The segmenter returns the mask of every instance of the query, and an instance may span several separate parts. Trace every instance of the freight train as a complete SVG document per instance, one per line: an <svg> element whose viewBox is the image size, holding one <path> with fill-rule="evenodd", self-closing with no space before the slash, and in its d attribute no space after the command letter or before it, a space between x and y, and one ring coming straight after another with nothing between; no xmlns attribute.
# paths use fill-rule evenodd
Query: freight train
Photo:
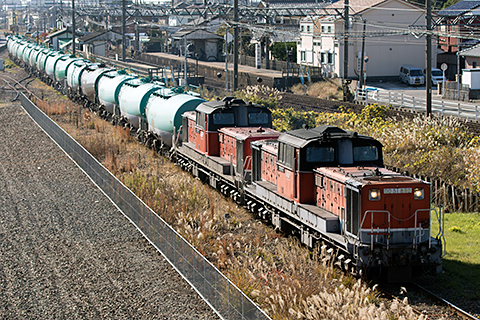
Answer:
<svg viewBox="0 0 480 320"><path fill-rule="evenodd" d="M327 125L311 128L304 128L282 133L272 129L272 112L264 106L229 97L219 101L206 101L179 88L167 88L156 79L141 79L131 74L31 44L22 38L10 37L7 45L11 58L42 79L117 124L129 126L140 141L171 158L184 169L284 232L297 235L301 242L311 247L321 244L329 246L328 253L335 254L336 264L356 275L379 274L387 276L389 281L410 280L417 270L441 271L444 240L442 240L443 210L432 208L430 204L430 188L427 182L400 174L384 168L381 143L373 138ZM432 237L432 222L439 223L439 233Z"/></svg>

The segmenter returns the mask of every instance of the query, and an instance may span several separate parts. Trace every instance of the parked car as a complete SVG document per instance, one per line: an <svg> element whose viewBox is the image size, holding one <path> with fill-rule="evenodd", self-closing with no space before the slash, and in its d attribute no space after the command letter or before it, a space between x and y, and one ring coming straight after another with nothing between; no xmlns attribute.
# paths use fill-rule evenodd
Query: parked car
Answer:
<svg viewBox="0 0 480 320"><path fill-rule="evenodd" d="M445 79L443 73L440 69L434 68L432 68L431 78L432 82L432 86L435 86L440 82L446 81L446 77ZM424 74L426 75L426 69L423 70Z"/></svg>
<svg viewBox="0 0 480 320"><path fill-rule="evenodd" d="M424 74L421 69L412 65L406 64L401 66L399 77L401 82L410 85L421 85L425 84L425 78Z"/></svg>

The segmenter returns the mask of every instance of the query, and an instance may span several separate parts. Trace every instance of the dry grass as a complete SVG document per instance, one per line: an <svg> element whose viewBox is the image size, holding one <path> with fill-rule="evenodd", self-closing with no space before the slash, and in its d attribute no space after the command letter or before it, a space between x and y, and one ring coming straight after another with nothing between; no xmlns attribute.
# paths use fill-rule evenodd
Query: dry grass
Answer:
<svg viewBox="0 0 480 320"><path fill-rule="evenodd" d="M296 84L290 88L291 91L298 94L302 94L306 93L307 95L316 97L324 99L328 99L337 100L343 99L343 94L342 87L335 82L330 80L324 80L326 81L315 82L311 84L307 85L306 91L302 84Z"/></svg>
<svg viewBox="0 0 480 320"><path fill-rule="evenodd" d="M253 218L249 212L184 172L165 158L159 156L131 139L128 132L112 126L90 113L78 113L76 106L62 107L51 101L49 106L43 105L64 128L93 154L135 193L232 280L241 289L264 309L274 319L413 319L410 308L402 304L385 305L380 302L375 292L366 285L335 269L332 264L333 260L325 253L325 248L318 247L313 252L302 246L294 239L283 237L270 227Z"/></svg>

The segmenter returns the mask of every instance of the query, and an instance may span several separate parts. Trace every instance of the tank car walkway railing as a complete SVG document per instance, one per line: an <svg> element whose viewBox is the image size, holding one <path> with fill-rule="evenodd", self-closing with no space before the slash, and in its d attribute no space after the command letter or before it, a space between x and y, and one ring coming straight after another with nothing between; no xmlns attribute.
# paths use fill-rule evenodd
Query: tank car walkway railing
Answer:
<svg viewBox="0 0 480 320"><path fill-rule="evenodd" d="M261 320L270 318L254 303L180 235L133 193L127 188L79 144L29 100L25 95L21 94L22 106L30 116L56 144L60 147L101 190L121 212L166 259L222 319Z"/></svg>
<svg viewBox="0 0 480 320"><path fill-rule="evenodd" d="M411 96L401 93L379 90L370 90L357 90L355 93L355 100L360 101L366 104L372 104L387 105L419 113L426 112L426 99L418 97ZM451 116L472 121L480 121L480 106L463 103L444 100L440 100L432 99L432 113L444 116Z"/></svg>

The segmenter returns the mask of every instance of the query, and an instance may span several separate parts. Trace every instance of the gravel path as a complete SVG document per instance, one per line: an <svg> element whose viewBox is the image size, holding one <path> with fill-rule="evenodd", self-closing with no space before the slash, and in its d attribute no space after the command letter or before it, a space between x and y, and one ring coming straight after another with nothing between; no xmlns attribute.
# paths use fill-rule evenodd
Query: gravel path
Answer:
<svg viewBox="0 0 480 320"><path fill-rule="evenodd" d="M196 293L137 231L58 147L34 123L20 106L0 105L0 229L0 319L95 319L99 318L116 319L219 319L216 315Z"/></svg>

